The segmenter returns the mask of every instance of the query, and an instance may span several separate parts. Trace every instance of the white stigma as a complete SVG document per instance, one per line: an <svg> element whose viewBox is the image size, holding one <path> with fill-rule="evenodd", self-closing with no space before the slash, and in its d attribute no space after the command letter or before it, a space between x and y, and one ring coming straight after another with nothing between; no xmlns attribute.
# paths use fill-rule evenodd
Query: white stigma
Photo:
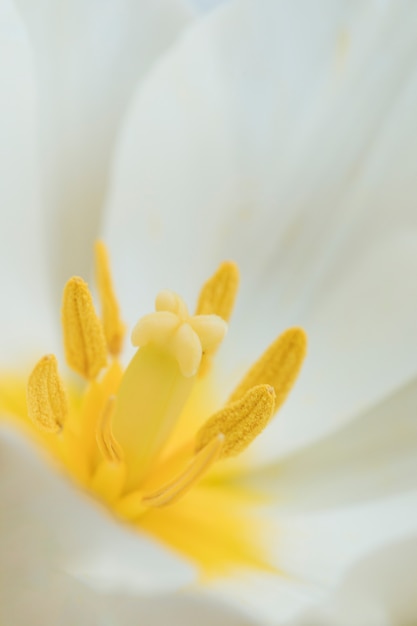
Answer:
<svg viewBox="0 0 417 626"><path fill-rule="evenodd" d="M191 316L182 298L172 291L165 290L158 294L155 304L156 311L141 318L133 329L131 340L134 346L143 347L149 344L153 344L165 350L175 358L183 376L188 378L197 374L203 354L209 354L215 352L227 332L227 323L217 315L197 315Z"/></svg>

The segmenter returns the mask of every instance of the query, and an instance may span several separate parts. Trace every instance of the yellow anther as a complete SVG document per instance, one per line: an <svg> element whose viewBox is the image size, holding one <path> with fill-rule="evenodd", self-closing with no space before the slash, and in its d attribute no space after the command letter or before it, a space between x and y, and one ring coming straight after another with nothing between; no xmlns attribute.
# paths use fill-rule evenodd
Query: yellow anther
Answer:
<svg viewBox="0 0 417 626"><path fill-rule="evenodd" d="M231 315L239 286L239 273L237 265L230 261L224 261L215 273L204 285L200 293L196 310L196 315L216 314L224 320L228 321Z"/></svg>
<svg viewBox="0 0 417 626"><path fill-rule="evenodd" d="M274 389L269 385L260 385L250 390L239 400L227 406L212 416L203 426L196 435L196 452L202 449L211 441L220 434L224 434L225 438L220 457L224 458L240 454L263 430L269 422L274 410L275 394Z"/></svg>
<svg viewBox="0 0 417 626"><path fill-rule="evenodd" d="M97 241L95 247L96 273L97 283L101 306L103 327L107 345L109 352L114 356L118 356L122 348L125 331L125 326L121 319L119 305L114 291L107 248L103 242Z"/></svg>
<svg viewBox="0 0 417 626"><path fill-rule="evenodd" d="M269 384L274 388L276 396L275 403L276 412L284 402L292 387L298 375L306 354L307 340L305 332L300 328L292 328L287 330L281 335L274 342L251 368L238 386L234 391L229 399L231 403L241 398L250 389L256 385L263 384Z"/></svg>
<svg viewBox="0 0 417 626"><path fill-rule="evenodd" d="M111 396L108 400L102 416L98 424L96 432L96 440L100 451L106 460L111 463L117 463L121 461L123 457L123 453L121 448L114 436L112 430L112 419L115 409L115 397Z"/></svg>
<svg viewBox="0 0 417 626"><path fill-rule="evenodd" d="M29 378L27 391L28 409L28 414L32 421L41 429L48 432L59 432L62 428L68 413L68 406L67 399L64 387L58 372L57 361L54 355L46 355L38 362Z"/></svg>
<svg viewBox="0 0 417 626"><path fill-rule="evenodd" d="M62 311L62 318L65 352L68 365L87 379L94 379L107 362L107 354L104 333L101 323L94 309L92 298L87 285L81 278L73 277L68 282L64 291Z"/></svg>
<svg viewBox="0 0 417 626"><path fill-rule="evenodd" d="M188 467L173 480L151 493L144 495L142 501L145 506L152 507L163 507L174 503L186 494L207 472L220 455L224 441L224 435L219 433L207 443L207 445L199 450L194 457Z"/></svg>

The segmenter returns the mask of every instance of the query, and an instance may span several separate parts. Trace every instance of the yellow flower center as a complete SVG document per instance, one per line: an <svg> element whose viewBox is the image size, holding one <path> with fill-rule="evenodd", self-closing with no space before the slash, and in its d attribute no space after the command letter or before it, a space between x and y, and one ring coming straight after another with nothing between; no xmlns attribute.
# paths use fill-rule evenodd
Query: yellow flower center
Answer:
<svg viewBox="0 0 417 626"><path fill-rule="evenodd" d="M305 333L299 328L289 329L273 343L235 389L226 404L206 419L214 398L208 394L214 357L226 333L238 286L238 271L235 264L225 261L202 288L194 316L190 314L183 300L172 291L162 291L156 298L155 311L139 320L132 332L132 344L138 348L124 372L119 360L125 330L113 288L106 248L99 242L96 248L97 283L101 306L101 320L97 314L87 284L75 276L66 285L63 298L62 317L65 352L68 365L87 381L82 395L70 388L67 392L58 371L57 360L53 355L44 356L35 367L29 379L27 391L28 414L44 446L71 476L119 517L150 532L197 561L208 571L219 570L234 563L258 565L264 561L256 552L255 525L244 517L250 496L231 479L230 462L222 476L224 460L239 455L265 427L287 396L299 372L306 350ZM220 547L206 546L208 535L212 544L218 539Z"/></svg>

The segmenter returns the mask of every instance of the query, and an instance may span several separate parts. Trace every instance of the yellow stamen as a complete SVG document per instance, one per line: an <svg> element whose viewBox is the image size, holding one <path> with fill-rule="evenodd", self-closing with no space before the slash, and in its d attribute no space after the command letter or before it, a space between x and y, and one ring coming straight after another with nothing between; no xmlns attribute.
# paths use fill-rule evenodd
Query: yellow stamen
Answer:
<svg viewBox="0 0 417 626"><path fill-rule="evenodd" d="M95 247L96 273L96 277L101 306L103 327L108 349L111 355L117 356L121 353L125 332L125 326L121 319L119 305L115 293L113 285L107 248L103 242L97 241Z"/></svg>
<svg viewBox="0 0 417 626"><path fill-rule="evenodd" d="M168 290L158 293L155 304L155 312L142 318L133 330L132 341L139 348L125 370L118 358L122 345L124 329L113 287L107 251L103 243L96 244L96 272L102 312L102 322L96 314L87 284L81 278L73 277L65 286L62 311L65 351L68 364L88 380L83 392L79 383L68 387L69 408L54 356L47 356L37 364L29 379L26 402L16 403L1 391L0 404L8 410L16 411L26 419L26 404L32 422L47 433L36 433L37 438L78 484L108 506L109 510L136 527L152 534L199 563L207 573L224 573L234 566L265 567L266 561L261 543L265 528L248 514L253 503L258 501L250 491L239 486L236 477L245 462L221 464L213 471L216 460L237 456L260 434L285 398L295 380L305 354L306 339L302 329L291 329L278 338L253 367L232 395L226 407L214 414L217 398L211 377L201 380L226 332L237 292L239 277L236 264L224 262L201 289L195 315L191 315L182 297ZM27 419L24 426L34 427Z"/></svg>
<svg viewBox="0 0 417 626"><path fill-rule="evenodd" d="M68 414L68 403L64 387L58 372L58 368L56 359L54 355L46 355L37 364L32 372L28 382L27 394L28 406L28 414L31 419L41 430L49 432L59 432L63 426Z"/></svg>
<svg viewBox="0 0 417 626"><path fill-rule="evenodd" d="M111 396L108 400L105 409L97 427L96 436L97 444L101 453L106 460L111 463L117 463L121 461L123 457L123 451L113 435L112 428L112 419L115 408L115 396Z"/></svg>
<svg viewBox="0 0 417 626"><path fill-rule="evenodd" d="M239 273L237 265L229 260L221 264L215 273L204 285L200 293L196 309L196 315L216 314L227 322L230 319L238 289L239 283Z"/></svg>
<svg viewBox="0 0 417 626"><path fill-rule="evenodd" d="M62 311L62 318L65 352L68 365L84 377L88 379L94 379L106 364L107 360L105 338L101 323L94 309L92 298L87 285L81 278L73 277L68 282L64 291Z"/></svg>
<svg viewBox="0 0 417 626"><path fill-rule="evenodd" d="M204 447L198 451L187 468L182 473L169 483L149 494L145 494L143 498L143 504L150 507L161 507L169 505L177 501L182 497L198 482L210 468L220 455L225 437L219 433Z"/></svg>
<svg viewBox="0 0 417 626"><path fill-rule="evenodd" d="M275 412L281 407L296 380L306 353L307 341L305 333L301 328L291 328L278 337L275 341L252 367L230 397L228 402L233 403L243 396L251 388L260 384L269 384L274 388L276 396L275 403Z"/></svg>
<svg viewBox="0 0 417 626"><path fill-rule="evenodd" d="M242 452L262 431L271 419L274 410L275 394L273 387L269 385L259 385L250 390L239 400L229 405L212 416L203 426L196 435L196 452L200 450L221 433L226 437L221 451L221 458L234 456Z"/></svg>

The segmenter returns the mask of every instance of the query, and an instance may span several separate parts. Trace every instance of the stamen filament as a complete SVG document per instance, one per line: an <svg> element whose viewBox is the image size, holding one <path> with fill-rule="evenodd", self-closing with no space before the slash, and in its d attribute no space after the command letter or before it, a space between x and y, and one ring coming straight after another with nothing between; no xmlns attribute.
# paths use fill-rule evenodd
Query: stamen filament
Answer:
<svg viewBox="0 0 417 626"><path fill-rule="evenodd" d="M116 440L112 431L112 419L115 409L115 396L110 396L108 400L102 416L97 426L96 437L98 447L104 458L110 463L119 463L123 457L123 452L121 447Z"/></svg>
<svg viewBox="0 0 417 626"><path fill-rule="evenodd" d="M175 502L185 495L207 472L220 455L225 437L220 432L203 448L196 453L189 466L173 480L155 491L144 495L143 498L143 505L150 507L161 507L166 506Z"/></svg>

